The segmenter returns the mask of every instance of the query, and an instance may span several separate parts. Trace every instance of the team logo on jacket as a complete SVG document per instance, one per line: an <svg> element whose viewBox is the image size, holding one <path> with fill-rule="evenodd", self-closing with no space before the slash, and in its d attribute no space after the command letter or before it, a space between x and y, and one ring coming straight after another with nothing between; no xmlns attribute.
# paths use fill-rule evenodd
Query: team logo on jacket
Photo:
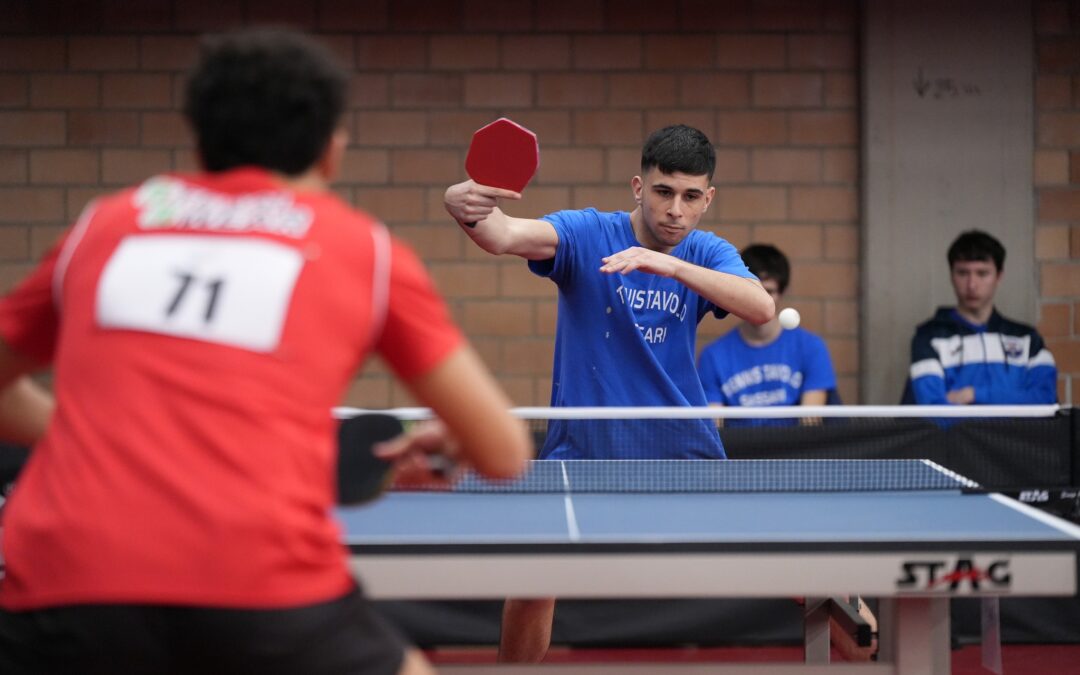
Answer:
<svg viewBox="0 0 1080 675"><path fill-rule="evenodd" d="M1028 336L1020 337L1002 335L1002 348L1007 359L1011 361L1023 359L1027 351L1029 340Z"/></svg>

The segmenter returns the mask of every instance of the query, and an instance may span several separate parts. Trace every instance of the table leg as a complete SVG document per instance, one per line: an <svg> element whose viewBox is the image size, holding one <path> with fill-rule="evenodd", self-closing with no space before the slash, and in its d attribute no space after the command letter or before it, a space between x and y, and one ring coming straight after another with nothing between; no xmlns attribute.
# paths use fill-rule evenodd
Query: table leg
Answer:
<svg viewBox="0 0 1080 675"><path fill-rule="evenodd" d="M806 597L804 608L804 651L806 663L830 663L830 627L829 598L822 598Z"/></svg>
<svg viewBox="0 0 1080 675"><path fill-rule="evenodd" d="M951 641L949 607L949 598L906 597L902 598L883 598L880 602L879 631L879 660L894 663L896 673L924 673L930 675L948 675L951 671Z"/></svg>

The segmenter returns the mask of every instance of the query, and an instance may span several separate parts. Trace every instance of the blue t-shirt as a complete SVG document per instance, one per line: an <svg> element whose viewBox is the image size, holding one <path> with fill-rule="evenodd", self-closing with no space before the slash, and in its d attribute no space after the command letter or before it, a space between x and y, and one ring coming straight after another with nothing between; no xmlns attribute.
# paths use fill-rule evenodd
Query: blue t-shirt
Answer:
<svg viewBox="0 0 1080 675"><path fill-rule="evenodd" d="M544 217L556 230L559 240L554 259L528 262L531 272L552 279L559 287L559 297L551 405L557 407L580 406L702 406L707 403L694 363L697 324L709 311L721 318L727 313L676 280L638 271L625 275L600 273L602 258L639 245L627 212L606 213L588 209L579 211L561 211ZM590 420L582 423L551 421L540 458L571 459L636 458L725 458L713 420L652 420L605 422ZM694 230L669 254L705 268L754 279L732 244L708 232Z"/></svg>
<svg viewBox="0 0 1080 675"><path fill-rule="evenodd" d="M782 330L777 339L766 345L756 346L747 343L738 330L733 330L705 348L699 357L699 372L708 401L729 406L788 406L799 405L802 394L807 391L828 390L836 387L835 377L828 350L821 338L801 328ZM725 422L731 426L740 426L764 424L793 424L793 420L732 420Z"/></svg>

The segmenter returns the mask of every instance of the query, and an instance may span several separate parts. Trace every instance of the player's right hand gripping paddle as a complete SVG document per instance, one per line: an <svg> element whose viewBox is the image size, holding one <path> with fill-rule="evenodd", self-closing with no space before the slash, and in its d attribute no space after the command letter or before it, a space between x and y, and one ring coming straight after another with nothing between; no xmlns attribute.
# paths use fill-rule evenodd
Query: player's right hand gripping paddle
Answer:
<svg viewBox="0 0 1080 675"><path fill-rule="evenodd" d="M389 415L370 413L341 420L338 429L338 469L337 473L338 503L347 505L368 502L379 496L393 481L393 463L374 455L373 448L376 444L393 439L404 431L399 419Z"/></svg>
<svg viewBox="0 0 1080 675"><path fill-rule="evenodd" d="M506 118L500 118L475 132L466 157L465 167L469 176L478 184L509 190L520 193L534 176L539 164L538 142L535 133ZM474 223L464 223L472 228Z"/></svg>

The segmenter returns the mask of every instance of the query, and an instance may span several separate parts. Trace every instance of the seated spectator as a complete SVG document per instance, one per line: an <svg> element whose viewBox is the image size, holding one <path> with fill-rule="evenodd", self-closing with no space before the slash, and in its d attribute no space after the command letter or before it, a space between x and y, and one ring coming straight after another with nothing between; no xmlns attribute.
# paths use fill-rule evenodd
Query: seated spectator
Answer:
<svg viewBox="0 0 1080 675"><path fill-rule="evenodd" d="M705 348L699 358L699 372L707 399L711 405L736 406L769 406L824 405L830 401L830 392L835 392L835 377L827 347L820 337L802 328L784 329L775 316L770 322L758 326L745 322ZM779 307L790 280L790 265L785 255L773 245L756 244L748 247L741 254L749 270L756 275ZM793 424L793 420L761 420L726 420L729 426L768 424Z"/></svg>
<svg viewBox="0 0 1080 675"><path fill-rule="evenodd" d="M960 235L951 245L947 254L957 306L940 307L932 318L917 327L911 346L910 387L915 403L923 405L954 404L1051 404L1057 401L1055 361L1034 327L1004 318L994 307L994 296L1002 277L1006 250L997 239L983 231L971 230Z"/></svg>

